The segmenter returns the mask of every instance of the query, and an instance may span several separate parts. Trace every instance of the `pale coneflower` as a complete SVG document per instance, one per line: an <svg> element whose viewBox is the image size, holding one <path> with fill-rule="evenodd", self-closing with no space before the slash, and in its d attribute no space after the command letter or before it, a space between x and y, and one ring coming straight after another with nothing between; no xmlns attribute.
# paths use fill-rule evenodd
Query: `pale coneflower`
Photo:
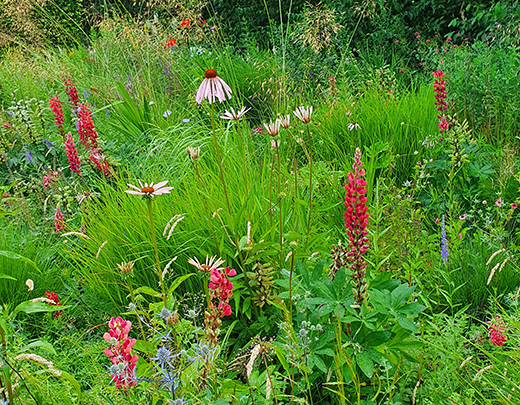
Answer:
<svg viewBox="0 0 520 405"><path fill-rule="evenodd" d="M280 119L281 126L285 129L289 128L290 126L290 115L285 115L287 116L282 116L278 119Z"/></svg>
<svg viewBox="0 0 520 405"><path fill-rule="evenodd" d="M154 184L153 182L148 185L148 183L144 183L144 185L138 180L140 188L130 184L126 184L135 190L125 190L125 193L147 197L152 198L152 197L164 194L169 194L173 187L164 187L168 182L168 180Z"/></svg>
<svg viewBox="0 0 520 405"><path fill-rule="evenodd" d="M277 119L273 122L271 119L269 124L264 123L263 125L264 127L267 131L269 135L274 136L278 135L281 123L281 119Z"/></svg>
<svg viewBox="0 0 520 405"><path fill-rule="evenodd" d="M307 107L300 106L294 111L293 112L298 119L305 124L307 124L310 122L313 109L313 106Z"/></svg>
<svg viewBox="0 0 520 405"><path fill-rule="evenodd" d="M212 256L210 259L208 255L206 257L205 263L203 264L196 258L197 257L188 259L188 263L192 265L198 269L200 271L209 273L211 269L222 270L223 268L218 266L220 266L225 262L223 259L219 258L217 260L217 256Z"/></svg>
<svg viewBox="0 0 520 405"><path fill-rule="evenodd" d="M225 111L223 116L219 117L222 119L237 121L243 116L244 116L246 112L250 110L252 108L246 108L244 105L241 109L236 112L235 111L232 107L230 108L231 112L227 111L228 110Z"/></svg>
<svg viewBox="0 0 520 405"><path fill-rule="evenodd" d="M186 150L192 160L197 160L200 156L200 147L187 147Z"/></svg>
<svg viewBox="0 0 520 405"><path fill-rule="evenodd" d="M280 140L271 139L271 148L277 150L279 148L280 144Z"/></svg>
<svg viewBox="0 0 520 405"><path fill-rule="evenodd" d="M360 129L359 123L358 125L356 122L352 122L347 125L347 129L351 131L353 130L357 130Z"/></svg>
<svg viewBox="0 0 520 405"><path fill-rule="evenodd" d="M231 88L217 75L216 71L212 69L208 69L205 73L205 77L199 88L197 92L196 98L196 102L201 105L203 99L207 99L210 104L214 103L216 97L221 103L226 100L226 97L231 100Z"/></svg>

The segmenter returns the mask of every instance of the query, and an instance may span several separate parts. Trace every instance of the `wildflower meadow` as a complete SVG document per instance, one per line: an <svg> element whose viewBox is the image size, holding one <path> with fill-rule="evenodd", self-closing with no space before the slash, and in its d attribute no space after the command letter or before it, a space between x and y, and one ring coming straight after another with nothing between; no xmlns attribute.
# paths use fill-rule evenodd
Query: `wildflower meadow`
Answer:
<svg viewBox="0 0 520 405"><path fill-rule="evenodd" d="M520 78L520 1L456 2L439 6L425 0L404 4L394 1L214 1L69 3L62 0L20 3L3 0L0 15L0 405L56 404L247 405L287 404L426 405L520 404Z"/></svg>

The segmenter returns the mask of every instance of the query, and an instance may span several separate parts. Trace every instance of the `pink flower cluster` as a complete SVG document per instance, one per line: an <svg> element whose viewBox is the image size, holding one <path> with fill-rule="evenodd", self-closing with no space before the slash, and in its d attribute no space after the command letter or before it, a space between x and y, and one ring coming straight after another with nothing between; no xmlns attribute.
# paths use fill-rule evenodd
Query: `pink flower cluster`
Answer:
<svg viewBox="0 0 520 405"><path fill-rule="evenodd" d="M353 292L355 300L359 305L363 301L366 292L365 269L367 265L363 257L369 246L366 228L368 221L368 217L366 203L367 199L365 195L367 191L366 188L365 171L362 167L361 156L361 152L358 147L355 154L354 173L350 172L348 175L348 182L345 187L346 192L345 203L346 208L345 215L347 231L350 241L348 247L347 260L351 263L350 267L353 272L351 277L354 282Z"/></svg>
<svg viewBox="0 0 520 405"><path fill-rule="evenodd" d="M137 381L135 377L135 369L138 359L138 355L132 355L132 347L136 344L136 339L130 339L128 335L132 325L130 321L123 320L121 317L114 318L113 316L109 322L110 331L103 335L104 340L110 343L110 348L105 349L104 353L110 358L112 365L110 368L111 377L114 382L116 387L127 389L128 387L137 385Z"/></svg>
<svg viewBox="0 0 520 405"><path fill-rule="evenodd" d="M97 141L98 135L93 123L92 116L88 104L79 104L79 108L78 112L79 120L78 125L79 141L85 148L85 149L89 150L97 147Z"/></svg>
<svg viewBox="0 0 520 405"><path fill-rule="evenodd" d="M504 322L500 319L500 315L495 318L492 317L491 321L488 321L490 336L491 341L494 346L500 346L504 345L506 341L505 328Z"/></svg>
<svg viewBox="0 0 520 405"><path fill-rule="evenodd" d="M224 271L214 268L210 270L211 274L208 286L212 292L210 295L210 309L217 308L219 312L222 311L222 316L227 316L231 315L231 308L229 304L229 300L233 294L232 290L234 285L229 281L227 277L231 277L236 275L236 270L226 267ZM216 308L213 302L214 299L218 299L219 303Z"/></svg>
<svg viewBox="0 0 520 405"><path fill-rule="evenodd" d="M71 171L77 173L81 177L81 166L76 147L75 146L74 141L70 132L66 136L65 146L66 152L71 170Z"/></svg>
<svg viewBox="0 0 520 405"><path fill-rule="evenodd" d="M63 111L62 106L63 102L59 100L59 98L57 94L49 100L49 104L52 111L55 117L55 123L57 126L60 134L63 138L65 137L64 124L63 126L64 120Z"/></svg>
<svg viewBox="0 0 520 405"><path fill-rule="evenodd" d="M59 232L66 229L66 226L64 222L64 218L61 212L59 205L58 205L56 209L56 211L54 221L56 232Z"/></svg>
<svg viewBox="0 0 520 405"><path fill-rule="evenodd" d="M69 97L69 99L75 110L78 106L79 100L77 89L70 75L65 76L63 75L62 77L63 83L65 86L65 91Z"/></svg>

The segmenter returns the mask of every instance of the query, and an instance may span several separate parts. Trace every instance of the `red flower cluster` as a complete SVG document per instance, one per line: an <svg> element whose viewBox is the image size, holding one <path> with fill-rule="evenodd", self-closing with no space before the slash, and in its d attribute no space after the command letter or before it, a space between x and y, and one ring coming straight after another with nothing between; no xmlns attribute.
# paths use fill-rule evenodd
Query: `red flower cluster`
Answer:
<svg viewBox="0 0 520 405"><path fill-rule="evenodd" d="M361 156L361 151L357 147L355 155L355 161L353 166L354 172L348 173L348 182L345 186L346 193L345 202L346 209L345 215L347 231L350 241L348 247L347 260L351 263L350 267L353 271L352 278L354 282L354 298L359 305L363 300L366 291L365 270L367 265L362 256L369 248L366 228L368 221L368 217L366 203L367 199L365 195L367 191L366 188L365 171L362 167Z"/></svg>
<svg viewBox="0 0 520 405"><path fill-rule="evenodd" d="M496 346L500 346L504 345L506 341L505 328L504 322L500 319L500 315L495 318L492 317L491 321L487 322L489 326L490 337L492 344Z"/></svg>
<svg viewBox="0 0 520 405"><path fill-rule="evenodd" d="M89 150L97 147L97 141L98 135L93 123L92 116L89 108L87 104L79 104L79 109L78 113L79 119L78 125L79 141L85 148L85 149Z"/></svg>
<svg viewBox="0 0 520 405"><path fill-rule="evenodd" d="M70 132L66 136L65 146L66 152L71 170L72 172L76 172L81 177L81 167L80 162L78 156L77 150Z"/></svg>
<svg viewBox="0 0 520 405"><path fill-rule="evenodd" d="M229 304L229 299L233 294L232 290L234 285L228 280L226 276L236 276L236 270L226 267L224 273L220 270L214 269L210 270L211 274L209 286L208 284L209 289L213 291L210 296L211 301L210 304L210 308L215 308L215 304L213 303L213 299L219 299L218 310L223 312L223 316L227 316L231 315L231 308Z"/></svg>
<svg viewBox="0 0 520 405"><path fill-rule="evenodd" d="M75 110L78 106L79 100L77 89L69 74L66 77L62 75L62 79L66 89L65 90L68 96L70 101L74 107Z"/></svg>
<svg viewBox="0 0 520 405"><path fill-rule="evenodd" d="M175 46L177 41L175 40L177 39L171 39L169 40L168 40L165 46L165 48L171 47Z"/></svg>
<svg viewBox="0 0 520 405"><path fill-rule="evenodd" d="M62 106L63 102L59 100L59 98L57 94L49 100L49 104L52 111L55 117L55 123L57 126L60 134L64 139L65 137L64 126L63 127L64 119Z"/></svg>
<svg viewBox="0 0 520 405"><path fill-rule="evenodd" d="M446 82L445 80L440 80L446 75L442 70L438 70L433 72L434 79L434 86L435 98L436 100L435 105L438 105L437 111L444 111L448 109L448 105L446 101L445 101L447 97L447 93L445 88Z"/></svg>
<svg viewBox="0 0 520 405"><path fill-rule="evenodd" d="M48 299L52 301L51 306L61 306L61 304L59 300L58 294L53 292L46 291L45 294ZM61 311L57 311L55 312L54 313L54 317L55 319L62 315L64 313Z"/></svg>
<svg viewBox="0 0 520 405"><path fill-rule="evenodd" d="M111 359L112 365L110 368L111 377L114 382L116 387L127 389L128 387L137 385L137 381L135 377L135 367L139 356L131 354L132 348L136 344L136 339L130 339L128 335L132 325L130 321L123 320L121 317L114 318L113 316L109 322L110 331L103 335L104 340L110 343L110 348L105 349L104 353Z"/></svg>
<svg viewBox="0 0 520 405"><path fill-rule="evenodd" d="M439 106L437 108L438 111L445 111L448 109L448 105L446 101L447 95L446 88L445 90L446 81L441 79L446 75L442 70L438 70L433 72L434 78L435 76L434 84L435 100L436 98L435 105ZM438 113L437 117L439 120L438 124L441 134L449 129L449 124L446 118L446 114L439 115Z"/></svg>
<svg viewBox="0 0 520 405"><path fill-rule="evenodd" d="M47 189L51 187L51 183L57 182L58 180L58 176L61 175L62 172L60 168L58 168L57 171L52 172L48 175L50 176L43 176L43 182L44 188L48 188Z"/></svg>
<svg viewBox="0 0 520 405"><path fill-rule="evenodd" d="M183 20L180 24L180 26L184 26L189 27L190 25L190 20L188 19Z"/></svg>
<svg viewBox="0 0 520 405"><path fill-rule="evenodd" d="M54 221L56 232L59 232L66 229L66 226L64 222L64 218L58 205L56 209L56 211Z"/></svg>

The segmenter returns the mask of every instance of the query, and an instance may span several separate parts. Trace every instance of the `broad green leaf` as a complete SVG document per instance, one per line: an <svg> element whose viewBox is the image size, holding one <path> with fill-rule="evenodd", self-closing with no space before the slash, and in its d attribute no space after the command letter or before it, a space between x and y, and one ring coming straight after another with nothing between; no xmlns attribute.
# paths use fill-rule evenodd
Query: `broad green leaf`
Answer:
<svg viewBox="0 0 520 405"><path fill-rule="evenodd" d="M60 311L64 309L71 307L69 306L51 306L50 304L42 302L38 302L24 301L17 306L14 310L14 314L15 314L21 311L27 313L27 314L43 312L51 312Z"/></svg>
<svg viewBox="0 0 520 405"><path fill-rule="evenodd" d="M30 349L35 347L39 347L48 352L54 355L58 355L57 354L51 343L41 340L37 340L27 345L20 349L21 352L24 352Z"/></svg>
<svg viewBox="0 0 520 405"><path fill-rule="evenodd" d="M395 314L397 320L400 326L414 333L418 330L417 329L414 323L410 320L404 316L397 314Z"/></svg>
<svg viewBox="0 0 520 405"><path fill-rule="evenodd" d="M369 378L373 377L374 369L374 365L372 360L366 351L363 351L356 354L356 361L358 365L365 375Z"/></svg>
<svg viewBox="0 0 520 405"><path fill-rule="evenodd" d="M314 354L311 354L308 359L312 358L314 362L318 369L324 373L327 373L328 370L323 360L318 356Z"/></svg>
<svg viewBox="0 0 520 405"><path fill-rule="evenodd" d="M398 312L403 314L410 315L414 315L418 314L426 309L426 307L420 304L416 303L410 303L398 309Z"/></svg>
<svg viewBox="0 0 520 405"><path fill-rule="evenodd" d="M375 347L380 345L386 342L390 339L392 335L390 331L375 331L370 333L366 336L364 341L363 344L371 347Z"/></svg>
<svg viewBox="0 0 520 405"><path fill-rule="evenodd" d="M169 295L173 293L179 286L181 283L187 279L195 274L196 273L190 273L176 278L170 287L168 293Z"/></svg>
<svg viewBox="0 0 520 405"><path fill-rule="evenodd" d="M15 260L19 260L30 265L36 269L37 271L41 273L40 269L37 266L35 262L29 259L14 252L10 251L0 251L0 256L2 256Z"/></svg>
<svg viewBox="0 0 520 405"><path fill-rule="evenodd" d="M161 293L160 293L156 291L150 287L146 286L141 286L143 287L138 287L138 288L134 290L134 294L139 294L141 293L155 297L161 297Z"/></svg>
<svg viewBox="0 0 520 405"><path fill-rule="evenodd" d="M413 292L415 288L415 286L407 287L409 286L406 283L402 284L393 291L392 291L391 295L392 301L392 308L396 309L406 303L406 302L409 298Z"/></svg>
<svg viewBox="0 0 520 405"><path fill-rule="evenodd" d="M335 354L333 350L329 348L325 348L316 351L316 354L322 354L326 355L330 357L335 357Z"/></svg>

